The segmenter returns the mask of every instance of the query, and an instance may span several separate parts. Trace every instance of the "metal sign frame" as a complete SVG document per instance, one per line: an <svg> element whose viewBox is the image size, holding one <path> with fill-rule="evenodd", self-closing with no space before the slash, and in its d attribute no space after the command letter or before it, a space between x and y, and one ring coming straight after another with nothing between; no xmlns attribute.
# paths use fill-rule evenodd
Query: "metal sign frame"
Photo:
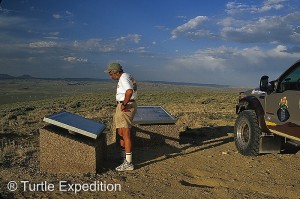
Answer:
<svg viewBox="0 0 300 199"><path fill-rule="evenodd" d="M134 117L133 122L135 124L176 124L174 123L178 120L169 113L161 106L138 106L137 108L137 112ZM150 110L150 117L149 114L145 113L148 110Z"/></svg>
<svg viewBox="0 0 300 199"><path fill-rule="evenodd" d="M94 139L98 139L96 138L105 130L106 126L105 124L99 123L93 120L85 118L81 116L77 115L67 112L59 112L47 117L44 117L43 121L66 129L72 132L78 133Z"/></svg>

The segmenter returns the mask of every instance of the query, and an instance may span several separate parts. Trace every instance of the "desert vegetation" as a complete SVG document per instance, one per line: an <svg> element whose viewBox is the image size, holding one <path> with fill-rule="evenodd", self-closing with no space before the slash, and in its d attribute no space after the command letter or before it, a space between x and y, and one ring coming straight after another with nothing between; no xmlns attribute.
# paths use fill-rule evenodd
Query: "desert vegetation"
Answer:
<svg viewBox="0 0 300 199"><path fill-rule="evenodd" d="M31 80L24 80L16 81L9 80L1 82L0 128L0 198L94 198L187 198L282 198L286 197L295 198L300 196L299 188L299 170L296 164L300 157L297 153L289 154L272 154L256 157L244 157L237 153L233 141L233 128L236 116L235 111L235 106L240 88L214 88L148 83L140 82L139 87L138 105L158 105L162 106L177 119L176 126L179 132L173 145L147 146L135 148L136 171L125 173L119 173L113 170L117 163L109 157L101 173L67 174L52 174L40 171L39 166L39 129L48 124L42 121L44 117L60 111L68 111L108 125L105 131L108 137L112 134L111 126L113 113L115 108L115 82L83 82L70 84L63 81ZM7 183L11 181L21 182L23 179L35 183L46 181L57 185L61 179L71 183L91 183L97 181L104 181L110 183L118 183L122 185L122 190L118 192L63 192L58 190L52 191L27 191L17 190L12 192L7 189Z"/></svg>

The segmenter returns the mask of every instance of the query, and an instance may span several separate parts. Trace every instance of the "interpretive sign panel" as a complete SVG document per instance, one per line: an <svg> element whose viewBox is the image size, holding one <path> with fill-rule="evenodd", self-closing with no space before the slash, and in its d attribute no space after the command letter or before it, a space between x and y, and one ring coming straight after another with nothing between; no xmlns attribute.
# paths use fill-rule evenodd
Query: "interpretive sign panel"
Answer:
<svg viewBox="0 0 300 199"><path fill-rule="evenodd" d="M134 117L133 122L136 124L174 124L176 121L177 120L162 107L160 106L138 106L137 108L137 112Z"/></svg>
<svg viewBox="0 0 300 199"><path fill-rule="evenodd" d="M77 115L67 112L60 112L44 118L43 121L47 122L54 125L64 128L72 132L78 133L92 138L97 139L98 135L102 133L105 130L106 126L105 124L99 123L93 120L85 118L81 116Z"/></svg>

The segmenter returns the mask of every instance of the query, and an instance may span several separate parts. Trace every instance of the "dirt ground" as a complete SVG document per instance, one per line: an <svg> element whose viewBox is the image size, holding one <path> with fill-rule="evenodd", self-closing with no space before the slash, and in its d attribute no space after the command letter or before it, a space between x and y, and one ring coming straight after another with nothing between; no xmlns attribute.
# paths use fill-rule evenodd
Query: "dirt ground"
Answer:
<svg viewBox="0 0 300 199"><path fill-rule="evenodd" d="M97 95L93 100L89 95L87 98L73 99L69 106L66 102L65 98L52 104L47 102L51 107L43 105L20 105L20 108L12 108L2 109L7 113L2 115L4 119L3 132L0 138L17 141L4 146L0 141L2 155L0 161L0 198L131 198L241 198L300 198L300 153L297 148L288 145L284 146L280 154L263 154L257 157L243 156L237 152L233 138L233 127L236 116L234 112L235 98L231 93L209 93L193 92L191 93L170 93L164 99L162 94L152 94L141 96L141 103L146 105L152 103L151 99L159 99L158 103L162 105L178 119L173 131L161 133L159 128L151 132L139 139L135 138L135 143L133 153L133 159L135 166L135 170L126 172L117 172L113 169L119 164L118 150L114 143L108 141L107 154L103 170L99 173L63 174L53 174L40 171L39 164L39 134L38 129L45 125L41 120L44 116L66 104L66 108L81 115L86 116L92 115L102 121L111 121L111 116L106 114L112 112L115 107L86 109L100 100ZM72 109L74 102L81 102L80 107ZM182 102L190 106L177 106ZM113 136L109 132L106 134L109 139ZM8 190L15 188L14 184L19 186L13 191ZM153 137L161 141L151 140Z"/></svg>
<svg viewBox="0 0 300 199"><path fill-rule="evenodd" d="M26 169L14 166L1 171L1 182L16 181L21 189L10 192L5 184L1 186L3 192L1 197L8 198L300 198L300 174L299 170L300 153L295 150L284 151L280 154L268 154L255 157L244 157L237 152L233 141L233 126L224 126L222 127L208 127L196 129L189 129L175 139L176 135L165 136L166 144L138 147L134 148L135 171L119 172L114 171L114 167L118 165L116 153L117 149L114 145L109 146L108 155L103 173L95 174L51 174L38 172L36 161L31 163L31 169ZM59 190L59 185L61 181L73 184L91 184L95 182L103 185L100 190L80 190L76 193L72 190ZM26 180L33 184L45 182L54 184L55 189L51 191L43 190L22 190L26 186L20 182ZM118 187L113 190L112 186Z"/></svg>

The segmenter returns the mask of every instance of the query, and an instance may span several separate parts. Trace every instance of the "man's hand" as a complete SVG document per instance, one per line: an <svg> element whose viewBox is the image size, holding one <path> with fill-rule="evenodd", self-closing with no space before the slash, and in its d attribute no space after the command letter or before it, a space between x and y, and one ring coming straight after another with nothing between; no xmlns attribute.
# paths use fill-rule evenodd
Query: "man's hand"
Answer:
<svg viewBox="0 0 300 199"><path fill-rule="evenodd" d="M121 110L124 112L129 112L131 111L127 109L126 106L127 105L122 104L121 106Z"/></svg>

